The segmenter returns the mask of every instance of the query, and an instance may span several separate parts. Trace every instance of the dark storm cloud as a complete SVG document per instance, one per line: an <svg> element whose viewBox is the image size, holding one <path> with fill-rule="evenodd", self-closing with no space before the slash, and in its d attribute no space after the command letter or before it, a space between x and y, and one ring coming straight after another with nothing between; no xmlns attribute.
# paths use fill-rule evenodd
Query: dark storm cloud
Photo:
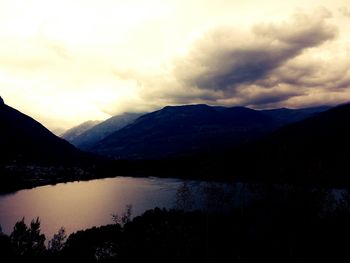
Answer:
<svg viewBox="0 0 350 263"><path fill-rule="evenodd" d="M252 98L249 98L248 103L249 101L249 105L256 106L263 105L265 106L280 102L288 99L291 97L299 96L302 94L295 92L284 93L282 92L276 92L269 94L265 94L262 96L256 96Z"/></svg>
<svg viewBox="0 0 350 263"><path fill-rule="evenodd" d="M294 16L292 22L286 22L278 25L268 24L255 26L251 31L249 35L242 34L230 28L222 28L209 33L197 43L193 50L185 61L178 61L175 67L175 76L186 85L201 89L216 90L222 90L226 93L234 95L237 89L242 85L255 83L269 78L271 73L285 64L292 59L300 55L307 49L319 46L326 41L333 39L336 35L337 30L332 26L326 23L327 14L323 13L317 17L300 14Z"/></svg>
<svg viewBox="0 0 350 263"><path fill-rule="evenodd" d="M325 88L330 90L346 88L349 87L349 63L347 57L335 57L327 61L319 59L317 60L305 56L300 59L293 60L276 70L274 74L278 79L279 82L297 87L312 88Z"/></svg>
<svg viewBox="0 0 350 263"><path fill-rule="evenodd" d="M205 103L215 105L240 105L260 108L289 106L294 107L314 105L321 103L340 103L350 98L350 53L343 52L343 47L335 40L339 30L330 23L331 15L326 9L318 9L315 13L309 14L299 13L282 23L262 23L247 30L230 27L222 27L211 30L196 42L188 54L177 58L173 63L169 70L162 74L150 76L135 74L135 72L117 73L121 77L132 78L138 82L140 87L140 96L147 101L153 101L158 105L172 104Z"/></svg>

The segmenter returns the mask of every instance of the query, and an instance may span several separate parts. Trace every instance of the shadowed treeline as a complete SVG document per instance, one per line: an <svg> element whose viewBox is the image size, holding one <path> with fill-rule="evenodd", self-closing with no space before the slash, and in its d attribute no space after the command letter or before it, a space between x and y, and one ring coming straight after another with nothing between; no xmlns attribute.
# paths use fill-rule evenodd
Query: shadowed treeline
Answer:
<svg viewBox="0 0 350 263"><path fill-rule="evenodd" d="M301 187L285 185L263 186L254 185L250 188L260 197L227 211L206 209L195 211L190 209L191 197L185 185L180 188L177 197L177 209L167 210L157 208L147 211L142 215L131 219L132 209L130 205L122 216L113 215L114 224L88 229L71 234L66 240L65 230L61 229L50 242L48 247L44 246L45 236L40 233L40 221L36 218L28 227L23 220L17 222L12 233L8 236L4 234L0 235L0 256L21 261L28 259L45 262L213 262L313 262L317 261L344 262L350 259L348 247L350 240L350 195L345 191L326 190L319 188ZM220 207L220 196L219 189L209 189L212 202L208 202L208 206Z"/></svg>

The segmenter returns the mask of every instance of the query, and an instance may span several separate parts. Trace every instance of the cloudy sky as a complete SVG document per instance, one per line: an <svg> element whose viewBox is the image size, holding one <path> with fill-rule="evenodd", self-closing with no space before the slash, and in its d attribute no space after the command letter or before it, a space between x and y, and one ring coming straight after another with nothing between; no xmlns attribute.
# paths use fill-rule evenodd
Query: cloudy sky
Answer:
<svg viewBox="0 0 350 263"><path fill-rule="evenodd" d="M350 0L253 0L57 0L0 0L0 94L8 104L34 117L52 129L67 128L87 120L105 119L113 115L128 111L150 111L166 105L201 103L232 106L241 105L257 108L298 107L343 103L350 100Z"/></svg>

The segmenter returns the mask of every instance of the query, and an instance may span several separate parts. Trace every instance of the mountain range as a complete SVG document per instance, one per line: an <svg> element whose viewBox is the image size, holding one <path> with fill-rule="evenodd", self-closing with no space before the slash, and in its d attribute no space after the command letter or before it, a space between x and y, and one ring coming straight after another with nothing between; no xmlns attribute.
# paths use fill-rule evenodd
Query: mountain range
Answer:
<svg viewBox="0 0 350 263"><path fill-rule="evenodd" d="M37 121L5 104L0 97L0 167L28 165L54 165L58 167L86 164L101 166L96 170L113 174L117 171L124 173L144 172L144 168L154 174L157 170L162 174L170 172L192 177L198 174L210 174L215 177L238 178L244 180L263 180L297 182L309 182L349 184L348 175L350 171L348 164L350 157L348 151L350 144L348 136L350 132L350 103L334 107L323 107L303 109L289 109L255 110L243 107L222 107L203 105L168 106L156 111L139 116L135 113L113 132L107 129L109 134L90 146L89 151L115 159L130 160L117 162L109 161L95 162L95 157L81 151L65 140L56 136ZM121 120L120 116L98 124L79 135L94 129L97 135L99 130L115 120ZM79 172L72 177L79 178ZM38 173L32 173L34 177L39 176Z"/></svg>
<svg viewBox="0 0 350 263"><path fill-rule="evenodd" d="M321 107L295 110L291 109L258 110L242 107L222 107L203 105L187 105L183 106L167 106L160 110L143 115L137 118L128 125L119 126L118 129L98 141L94 139L94 143L84 144L88 147L80 147L83 149L102 155L118 159L161 159L183 157L194 154L213 153L219 152L256 139L285 125L301 120L328 109L329 107ZM89 130L93 130L97 134L100 128L105 123L102 123Z"/></svg>

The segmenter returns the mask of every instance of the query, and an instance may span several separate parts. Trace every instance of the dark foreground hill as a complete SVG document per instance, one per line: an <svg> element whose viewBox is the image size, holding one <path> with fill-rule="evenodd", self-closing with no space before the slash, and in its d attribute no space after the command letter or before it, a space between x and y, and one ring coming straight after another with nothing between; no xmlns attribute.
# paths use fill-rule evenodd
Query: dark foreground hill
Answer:
<svg viewBox="0 0 350 263"><path fill-rule="evenodd" d="M0 163L68 163L79 158L80 151L66 141L58 137L53 134L41 124L30 117L10 107L1 102L0 107Z"/></svg>
<svg viewBox="0 0 350 263"><path fill-rule="evenodd" d="M7 191L21 188L70 180L88 179L97 176L89 171L99 159L92 155L82 152L66 141L56 136L38 122L26 115L4 104L2 99L0 99L0 174L1 178L0 191Z"/></svg>
<svg viewBox="0 0 350 263"><path fill-rule="evenodd" d="M234 158L226 158L237 165L237 169L245 176L263 179L270 179L274 181L283 180L299 182L312 182L346 184L350 183L350 154L349 150L350 146L350 104L344 104L299 122L283 127L274 133L267 136L256 143L232 151L228 154Z"/></svg>

